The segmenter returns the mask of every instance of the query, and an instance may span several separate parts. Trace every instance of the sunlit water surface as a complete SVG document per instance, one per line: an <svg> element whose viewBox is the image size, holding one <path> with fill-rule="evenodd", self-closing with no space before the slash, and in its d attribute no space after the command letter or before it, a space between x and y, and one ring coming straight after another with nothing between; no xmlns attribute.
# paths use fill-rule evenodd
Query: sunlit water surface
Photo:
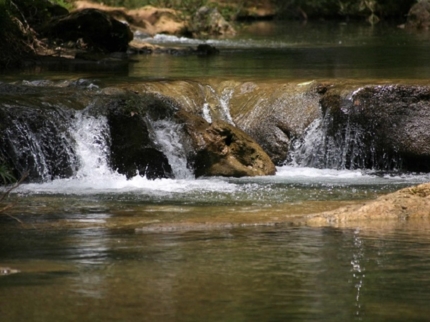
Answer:
<svg viewBox="0 0 430 322"><path fill-rule="evenodd" d="M288 166L280 167L276 176L238 179L214 178L151 181L138 177L129 180L96 164L91 171L79 172L75 178L21 185L8 199L14 205L0 221L0 321L427 321L430 314L428 303L430 296L430 224L425 221L359 223L352 229L302 227L300 218L306 215L336 208L346 204L368 200L403 187L429 181L429 174L388 174L365 171L323 170ZM5 81L21 79L65 79L87 77L111 84L169 79L255 79L267 81L329 79L354 79L358 82L395 80L422 82L430 75L428 56L429 42L427 34L412 34L394 27L341 24L276 25L268 23L257 23L242 28L237 39L198 41L214 45L222 51L213 57L155 55L134 57L135 62L123 69L97 71L77 66L50 66L2 76ZM158 36L148 41L169 46L197 46L196 40Z"/></svg>
<svg viewBox="0 0 430 322"><path fill-rule="evenodd" d="M1 266L16 269L18 273L0 276L0 310L3 321L282 321L402 321L406 320L425 321L430 313L427 303L430 293L430 261L427 256L430 249L429 222L382 222L371 225L359 224L353 229L309 228L295 224L295 216L334 208L346 203L374 198L379 194L428 180L428 175L376 175L360 171L320 170L285 166L278 169L277 176L243 179L195 179L149 181L142 178L128 180L114 173L96 173L92 176L44 183L22 185L9 199L16 204L11 217L1 216L0 247Z"/></svg>

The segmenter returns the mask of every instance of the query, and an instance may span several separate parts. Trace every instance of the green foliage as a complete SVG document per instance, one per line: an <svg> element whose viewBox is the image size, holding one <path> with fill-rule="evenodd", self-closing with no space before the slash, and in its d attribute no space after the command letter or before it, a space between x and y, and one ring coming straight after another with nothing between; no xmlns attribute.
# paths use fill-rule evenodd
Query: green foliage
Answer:
<svg viewBox="0 0 430 322"><path fill-rule="evenodd" d="M0 184L8 184L16 181L16 179L12 174L8 167L4 164L0 164Z"/></svg>
<svg viewBox="0 0 430 322"><path fill-rule="evenodd" d="M169 1L170 0L108 0L104 1L98 0L100 1L94 1L97 2L102 3L109 6L117 6L129 8L137 8L149 5L157 7L171 8L175 5L177 1L173 0Z"/></svg>
<svg viewBox="0 0 430 322"><path fill-rule="evenodd" d="M70 1L66 0L51 0L52 3L56 4L65 8L70 11L71 10L74 8L73 5L73 3L69 0Z"/></svg>
<svg viewBox="0 0 430 322"><path fill-rule="evenodd" d="M357 16L368 17L373 14L375 14L380 17L388 16L395 17L404 16L412 5L417 2L415 0L274 0L279 10L285 17L297 15L297 16L301 16L305 15L310 18L323 17L328 17Z"/></svg>
<svg viewBox="0 0 430 322"><path fill-rule="evenodd" d="M148 5L160 8L170 8L184 11L185 12L194 12L200 7L208 4L209 0L107 0L103 1L99 0L97 2L102 3L106 5L113 6L119 6L129 8L137 8L142 7Z"/></svg>

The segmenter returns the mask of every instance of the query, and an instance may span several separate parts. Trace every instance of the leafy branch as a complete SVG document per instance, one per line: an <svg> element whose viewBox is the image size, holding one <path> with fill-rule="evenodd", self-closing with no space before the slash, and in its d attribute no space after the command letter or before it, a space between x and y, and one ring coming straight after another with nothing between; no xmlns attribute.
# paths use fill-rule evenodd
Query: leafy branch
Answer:
<svg viewBox="0 0 430 322"><path fill-rule="evenodd" d="M28 171L21 176L20 180L7 189L0 197L0 203L1 203L7 198L10 193L21 185L28 176L29 175ZM15 205L14 203L10 203L2 208L0 208L0 214L4 214L9 217L17 221L22 224L24 223L19 219L14 216L7 213L5 213L5 211L11 208Z"/></svg>

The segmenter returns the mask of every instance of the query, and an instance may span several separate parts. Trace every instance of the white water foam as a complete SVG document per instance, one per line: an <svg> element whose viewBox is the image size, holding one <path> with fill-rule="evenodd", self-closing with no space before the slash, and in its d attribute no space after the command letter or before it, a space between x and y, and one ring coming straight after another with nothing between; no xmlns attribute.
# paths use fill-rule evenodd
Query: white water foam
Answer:
<svg viewBox="0 0 430 322"><path fill-rule="evenodd" d="M148 194L183 193L197 191L233 192L237 189L236 184L219 179L207 179L195 180L191 171L187 168L185 152L180 142L176 125L168 121L157 121L152 124L155 136L172 166L176 179L163 179L149 180L145 177L137 176L130 179L112 170L108 164L107 157L109 153L108 142L110 136L106 118L102 117L97 118L77 113L75 119L75 124L70 128L76 144L75 150L79 160L79 169L74 177L65 179L58 179L42 183L22 184L17 191L23 193L75 194L80 195L106 193L114 193L137 192Z"/></svg>
<svg viewBox="0 0 430 322"><path fill-rule="evenodd" d="M264 41L251 39L236 39L232 40L226 39L208 39L206 40L183 37L171 36L173 35L158 34L152 37L146 35L139 32L135 32L134 37L135 40L147 43L163 45L181 45L196 46L200 44L207 44L215 46L219 48L245 49L254 48L283 48L290 47L295 44L289 42L277 41L268 41L266 38Z"/></svg>
<svg viewBox="0 0 430 322"><path fill-rule="evenodd" d="M179 125L167 120L159 120L151 123L154 132L155 140L159 147L166 156L172 168L173 173L176 179L190 179L195 177L187 165L186 152L184 148L179 134L180 130Z"/></svg>
<svg viewBox="0 0 430 322"><path fill-rule="evenodd" d="M233 90L227 89L225 89L222 94L221 98L219 99L222 111L224 117L227 122L233 125L235 125L231 115L230 112L230 108L229 106L230 100L233 94Z"/></svg>
<svg viewBox="0 0 430 322"><path fill-rule="evenodd" d="M276 181L285 181L309 183L319 183L317 184L325 183L334 184L373 185L396 184L418 184L430 181L430 174L392 174L388 173L382 174L377 174L371 171L363 170L347 170L325 169L321 169L309 167L300 167L288 165L277 168Z"/></svg>
<svg viewBox="0 0 430 322"><path fill-rule="evenodd" d="M233 194L245 190L249 193L263 189L273 183L280 184L298 183L309 184L371 185L379 185L403 183L414 184L430 181L430 174L389 175L377 175L359 170L342 170L309 168L307 167L287 166L278 167L276 176L237 179L227 178L215 178L195 179L191 172L186 165L185 153L180 142L176 126L168 121L158 121L154 123L155 132L160 145L164 144L166 154L175 170L177 179L163 179L149 180L144 177L136 176L128 180L125 176L110 169L107 161L109 133L106 119L102 117L96 118L77 113L75 124L72 129L76 145L76 150L79 160L80 167L75 176L67 179L60 179L38 184L34 183L21 185L16 192L25 193L72 194L79 195L132 192L137 194L161 196L176 193L208 192Z"/></svg>
<svg viewBox="0 0 430 322"><path fill-rule="evenodd" d="M76 143L76 152L79 158L79 162L80 166L76 178L82 178L97 177L112 173L112 172L107 163L107 156L109 152L108 143L107 141L110 136L109 129L107 125L107 119L103 117L94 118L96 117L86 116L78 112L75 117L75 122L72 133Z"/></svg>
<svg viewBox="0 0 430 322"><path fill-rule="evenodd" d="M208 103L204 103L203 106L202 111L203 117L208 123L212 123L212 118L210 112L210 108Z"/></svg>

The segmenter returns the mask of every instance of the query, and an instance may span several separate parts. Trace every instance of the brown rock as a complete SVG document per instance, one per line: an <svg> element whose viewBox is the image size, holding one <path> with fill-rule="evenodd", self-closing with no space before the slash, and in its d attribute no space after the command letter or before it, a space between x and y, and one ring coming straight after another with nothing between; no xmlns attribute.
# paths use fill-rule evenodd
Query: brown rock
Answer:
<svg viewBox="0 0 430 322"><path fill-rule="evenodd" d="M257 143L252 140L247 134L226 122L218 120L211 124L207 122L202 118L183 111L179 111L176 116L185 124L185 129L190 137L193 146L196 152L194 159L194 167L196 177L203 176L229 176L234 177L272 175L276 173L276 169L273 163L268 156Z"/></svg>
<svg viewBox="0 0 430 322"><path fill-rule="evenodd" d="M430 183L426 183L417 186L406 188L390 194L382 196L373 201L368 202L364 204L348 206L333 211L325 212L319 214L309 215L306 222L309 225L315 225L320 226L331 225L340 226L363 221L395 219L397 220L418 219L426 218L430 217Z"/></svg>
<svg viewBox="0 0 430 322"><path fill-rule="evenodd" d="M72 13L66 16L53 20L45 30L45 34L55 39L60 39L65 42L69 41L76 42L81 39L91 48L107 52L126 51L129 43L133 38L133 34L127 25L113 18L102 11L95 9L83 9Z"/></svg>
<svg viewBox="0 0 430 322"><path fill-rule="evenodd" d="M186 21L181 17L181 13L175 10L167 8L158 8L150 6L146 6L139 8L130 10L123 7L111 7L85 1L75 1L75 7L79 9L90 8L95 8L104 11L116 19L127 22L132 30L141 32L150 36L157 34L162 34L181 35L187 32Z"/></svg>
<svg viewBox="0 0 430 322"><path fill-rule="evenodd" d="M198 38L212 36L232 36L236 34L236 32L231 24L226 21L216 8L202 7L194 14L191 20L189 28L194 37Z"/></svg>
<svg viewBox="0 0 430 322"><path fill-rule="evenodd" d="M427 30L430 25L430 1L420 1L413 5L408 13L406 27L412 29L423 29Z"/></svg>

